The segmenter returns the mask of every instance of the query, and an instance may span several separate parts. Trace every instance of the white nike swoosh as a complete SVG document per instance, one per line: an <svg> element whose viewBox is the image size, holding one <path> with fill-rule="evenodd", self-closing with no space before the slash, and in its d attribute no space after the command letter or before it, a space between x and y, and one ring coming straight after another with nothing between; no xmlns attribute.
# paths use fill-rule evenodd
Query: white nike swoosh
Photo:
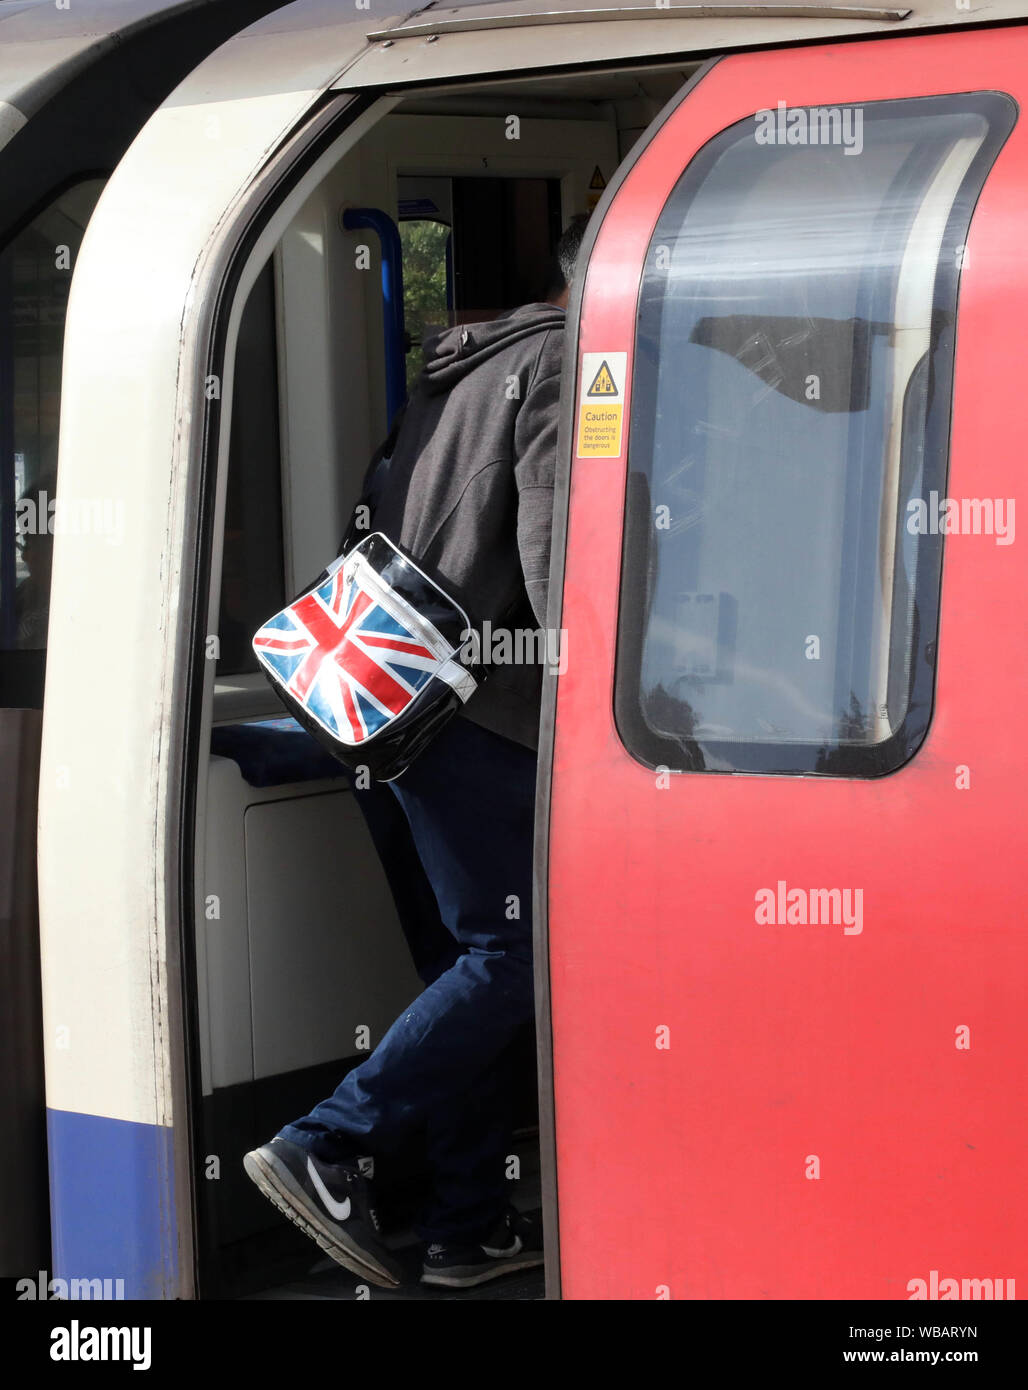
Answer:
<svg viewBox="0 0 1028 1390"><path fill-rule="evenodd" d="M314 1165L310 1156L307 1158L307 1171L318 1195L330 1215L335 1219L341 1222L349 1218L351 1211L351 1201L348 1195L342 1202L335 1201L327 1190Z"/></svg>
<svg viewBox="0 0 1028 1390"><path fill-rule="evenodd" d="M512 1257L521 1252L523 1248L520 1237L515 1234L513 1245L504 1249L495 1249L487 1247L483 1245L482 1248L485 1254L491 1258Z"/></svg>

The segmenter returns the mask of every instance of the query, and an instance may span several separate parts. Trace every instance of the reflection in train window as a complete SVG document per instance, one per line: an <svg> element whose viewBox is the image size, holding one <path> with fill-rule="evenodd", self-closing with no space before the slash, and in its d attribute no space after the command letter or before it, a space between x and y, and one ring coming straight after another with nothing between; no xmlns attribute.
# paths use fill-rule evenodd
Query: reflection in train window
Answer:
<svg viewBox="0 0 1028 1390"><path fill-rule="evenodd" d="M648 246L637 324L616 700L617 725L629 749L648 765L690 770L879 775L911 758L928 730L933 692L941 556L938 536L911 534L909 503L945 486L957 288L963 241L983 179L1013 123L1013 103L998 94L979 94L882 103L841 111L837 129L849 142L796 145L761 142L753 117L728 129L702 150L673 189Z"/></svg>
<svg viewBox="0 0 1028 1390"><path fill-rule="evenodd" d="M84 231L104 184L101 178L81 181L59 195L0 251L0 652L40 652L46 648L53 535L62 523L56 504L58 431L64 330L70 285Z"/></svg>

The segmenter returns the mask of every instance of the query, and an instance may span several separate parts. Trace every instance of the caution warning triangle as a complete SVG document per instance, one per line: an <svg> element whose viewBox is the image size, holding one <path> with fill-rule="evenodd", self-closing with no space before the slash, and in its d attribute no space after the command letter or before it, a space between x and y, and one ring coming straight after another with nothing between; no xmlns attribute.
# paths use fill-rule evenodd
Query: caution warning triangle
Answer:
<svg viewBox="0 0 1028 1390"><path fill-rule="evenodd" d="M599 166L595 166L594 171L588 186L590 190L601 190L605 188L606 182L600 170Z"/></svg>
<svg viewBox="0 0 1028 1390"><path fill-rule="evenodd" d="M590 397L618 396L618 390L607 362L603 360L586 394Z"/></svg>

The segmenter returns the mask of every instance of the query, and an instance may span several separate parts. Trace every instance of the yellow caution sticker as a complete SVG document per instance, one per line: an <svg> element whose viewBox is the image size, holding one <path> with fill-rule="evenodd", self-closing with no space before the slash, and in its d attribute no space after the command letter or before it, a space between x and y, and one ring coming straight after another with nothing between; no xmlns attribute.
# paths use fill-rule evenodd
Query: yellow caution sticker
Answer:
<svg viewBox="0 0 1028 1390"><path fill-rule="evenodd" d="M577 453L581 457L619 457L622 451L622 432L627 352L591 352L583 354L580 379L581 383Z"/></svg>
<svg viewBox="0 0 1028 1390"><path fill-rule="evenodd" d="M604 396L609 397L616 397L618 393L608 363L604 360L594 376L587 392L588 397Z"/></svg>
<svg viewBox="0 0 1028 1390"><path fill-rule="evenodd" d="M592 212L600 201L606 182L599 167L596 165L588 186L587 201L588 210Z"/></svg>

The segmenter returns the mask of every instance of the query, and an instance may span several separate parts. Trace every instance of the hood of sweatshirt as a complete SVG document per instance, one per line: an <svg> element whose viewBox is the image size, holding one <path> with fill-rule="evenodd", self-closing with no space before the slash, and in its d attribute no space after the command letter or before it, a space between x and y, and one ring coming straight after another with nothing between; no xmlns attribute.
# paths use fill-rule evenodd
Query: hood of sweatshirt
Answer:
<svg viewBox="0 0 1028 1390"><path fill-rule="evenodd" d="M565 322L565 310L556 305L544 302L523 305L492 320L447 328L425 340L423 347L425 363L419 383L423 390L431 394L447 390L476 367L510 345L530 336L552 329L562 329Z"/></svg>

